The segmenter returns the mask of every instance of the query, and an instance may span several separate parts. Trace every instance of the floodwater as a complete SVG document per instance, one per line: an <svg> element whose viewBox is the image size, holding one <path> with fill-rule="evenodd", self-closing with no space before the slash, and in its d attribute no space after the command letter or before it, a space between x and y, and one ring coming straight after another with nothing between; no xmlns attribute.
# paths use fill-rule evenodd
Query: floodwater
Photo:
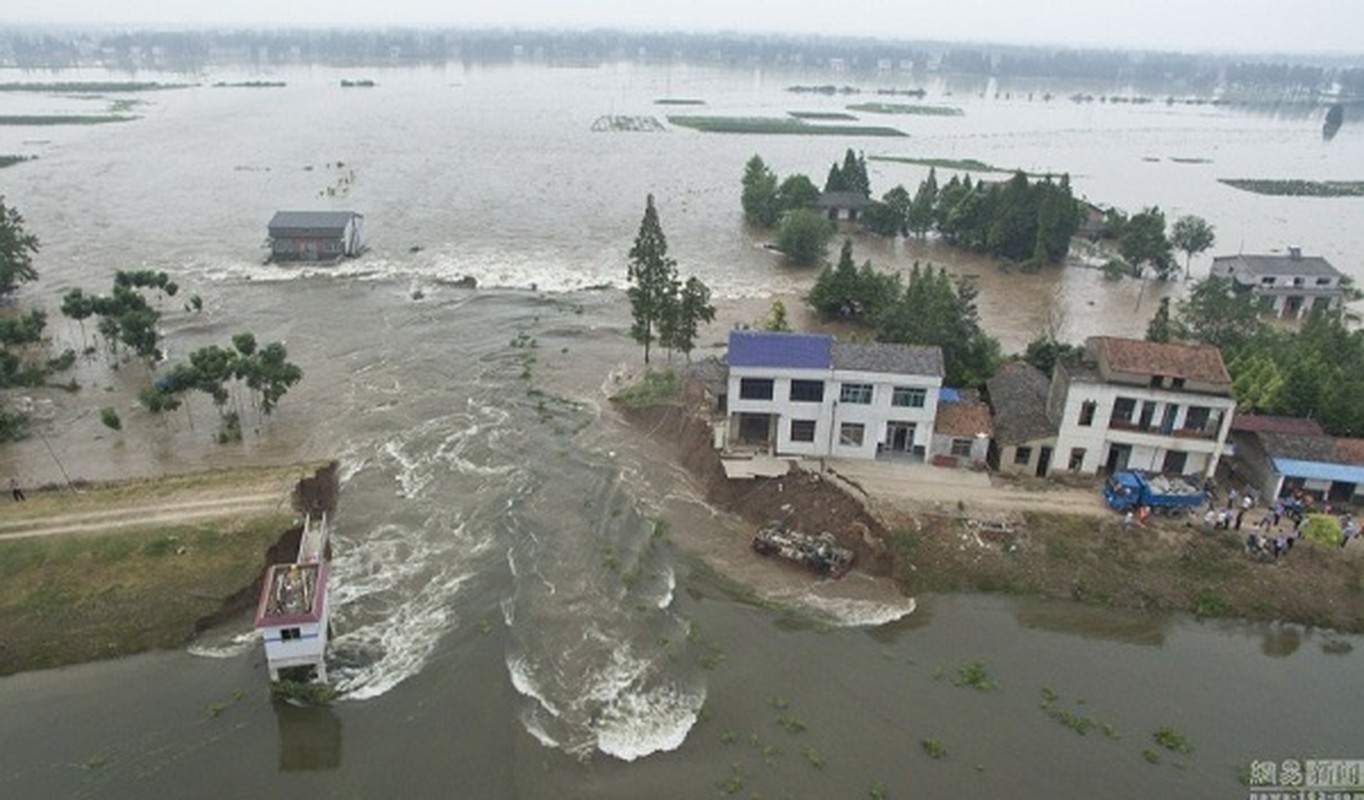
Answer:
<svg viewBox="0 0 1364 800"><path fill-rule="evenodd" d="M894 118L913 138L890 140L589 133L598 114L658 114L657 96L703 97L712 111L756 113L835 108L842 100L789 95L781 88L830 76L619 64L588 70L533 66L349 71L295 68L272 76L215 74L206 80L287 79L287 89L196 88L136 96L143 119L118 126L0 129L0 151L39 154L39 160L0 172L3 192L42 240L41 280L23 299L50 301L57 340L78 343L81 332L56 316L56 298L69 287L104 290L113 268L164 268L207 305L196 315L165 299L171 359L245 329L284 342L307 375L270 420L247 419L243 445L216 446L206 400L163 420L136 411L132 397L149 378L143 366L83 362L80 393L36 392L37 436L0 453L0 467L39 482L321 457L339 457L344 478L334 561L337 635L330 668L344 697L332 710L275 709L264 696L263 656L240 622L187 649L0 680L0 795L16 797L272 796L300 790L359 797L395 792L414 797L864 796L880 783L891 797L958 794L1240 796L1237 767L1259 758L1358 757L1364 722L1345 700L1355 693L1360 638L1284 627L1114 614L1069 605L973 596L900 599L886 585L858 577L827 585L746 558L743 527L702 503L660 449L623 424L604 402L623 374L640 369L619 287L646 193L655 193L672 254L733 308L762 308L768 296L798 294L812 276L776 263L736 209L743 162L757 151L778 171L821 175L847 145L875 153L969 158L1038 170L1071 170L1076 188L1096 201L1203 214L1217 225L1223 251L1301 245L1359 273L1361 200L1264 199L1217 185L1216 176L1350 177L1364 141L1350 126L1324 145L1315 120L1203 108L1099 107L978 96L941 83L926 101L962 105L963 118ZM1015 348L1051 323L1070 335L1139 332L1162 287L1108 284L1082 266L1018 276L935 247L858 238L858 257L901 268L926 258L978 277L985 323ZM276 208L362 210L372 250L362 259L319 270L262 266L264 224ZM1141 754L1163 725L1184 733L1198 749L1149 764ZM1096 727L1081 737L1040 710L1042 688ZM987 693L952 685L959 667L979 660L999 687ZM923 169L874 161L874 189L920 179ZM72 98L0 98L28 110L79 106ZM112 434L98 423L98 405L119 407L126 430ZM373 77L375 89L340 89L340 77ZM486 288L471 292L449 284L467 273ZM924 739L940 740L948 758L928 759ZM1168 156L1212 158L1210 165L1173 164Z"/></svg>

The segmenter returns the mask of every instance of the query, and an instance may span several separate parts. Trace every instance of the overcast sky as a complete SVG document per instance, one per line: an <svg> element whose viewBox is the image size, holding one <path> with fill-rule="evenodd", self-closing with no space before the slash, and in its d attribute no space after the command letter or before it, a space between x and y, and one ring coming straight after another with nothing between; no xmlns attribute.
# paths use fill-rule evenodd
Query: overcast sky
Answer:
<svg viewBox="0 0 1364 800"><path fill-rule="evenodd" d="M405 25L555 27L841 34L913 39L1222 51L1364 53L1364 0L860 0L511 0L121 0L0 0L4 22L187 25Z"/></svg>

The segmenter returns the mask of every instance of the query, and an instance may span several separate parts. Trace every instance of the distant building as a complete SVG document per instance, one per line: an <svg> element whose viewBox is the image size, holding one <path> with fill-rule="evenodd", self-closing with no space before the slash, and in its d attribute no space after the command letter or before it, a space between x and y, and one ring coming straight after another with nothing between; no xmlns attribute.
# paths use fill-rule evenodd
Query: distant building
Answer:
<svg viewBox="0 0 1364 800"><path fill-rule="evenodd" d="M1343 275L1324 258L1317 256L1303 256L1299 248L1291 247L1287 255L1239 255L1214 257L1210 275L1231 280L1236 291L1253 293L1259 300L1265 312L1284 318L1299 319L1312 311L1338 308L1344 296Z"/></svg>
<svg viewBox="0 0 1364 800"><path fill-rule="evenodd" d="M1058 426L1047 414L1047 403L1051 381L1045 374L1027 362L1016 361L1004 364L986 384L987 397L993 411L993 435L988 460L991 467L999 472L1043 476L1048 475L1056 445Z"/></svg>
<svg viewBox="0 0 1364 800"><path fill-rule="evenodd" d="M1091 474L1131 469L1170 474L1213 476L1222 455L1236 404L1231 396L1231 379L1218 350L1210 346L1153 342L1113 337L1092 337L1087 340L1084 355L1079 364L1058 363L1049 389L1047 416L1059 422L1054 457L1049 469Z"/></svg>
<svg viewBox="0 0 1364 800"><path fill-rule="evenodd" d="M278 211L268 224L268 241L271 251L271 261L332 261L345 257L356 257L363 249L363 215L349 211Z"/></svg>
<svg viewBox="0 0 1364 800"><path fill-rule="evenodd" d="M1110 223L1108 212L1102 208L1087 201L1081 201L1079 204L1082 214L1079 225L1074 235L1093 241L1113 237L1113 229Z"/></svg>
<svg viewBox="0 0 1364 800"><path fill-rule="evenodd" d="M855 222L859 219L864 209L870 202L869 198L857 191L822 192L817 201L817 206L827 218L836 222L841 221Z"/></svg>
<svg viewBox="0 0 1364 800"><path fill-rule="evenodd" d="M772 454L861 458L905 456L923 459L932 440L939 393L944 372L940 348L879 343L873 344L840 343L828 334L732 331L729 338L726 447L755 448Z"/></svg>

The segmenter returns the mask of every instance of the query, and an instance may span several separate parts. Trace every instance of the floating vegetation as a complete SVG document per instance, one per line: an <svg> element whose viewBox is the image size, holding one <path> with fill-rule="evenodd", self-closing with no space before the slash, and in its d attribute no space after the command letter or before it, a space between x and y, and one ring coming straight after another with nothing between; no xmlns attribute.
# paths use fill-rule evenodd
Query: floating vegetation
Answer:
<svg viewBox="0 0 1364 800"><path fill-rule="evenodd" d="M801 748L801 753L808 763L817 769L822 769L825 764L823 757L817 749L812 746L806 745Z"/></svg>
<svg viewBox="0 0 1364 800"><path fill-rule="evenodd" d="M135 116L108 114L110 115L0 115L0 125L22 126L90 125L131 121L139 118Z"/></svg>
<svg viewBox="0 0 1364 800"><path fill-rule="evenodd" d="M375 81L371 79L343 79L339 82L342 88L372 88L377 85Z"/></svg>
<svg viewBox="0 0 1364 800"><path fill-rule="evenodd" d="M1295 179L1235 179L1219 178L1219 182L1237 189L1264 195L1278 196L1329 197L1357 197L1364 196L1364 181L1319 181Z"/></svg>
<svg viewBox="0 0 1364 800"><path fill-rule="evenodd" d="M1194 752L1194 747L1188 738L1171 727L1165 726L1157 730L1153 735L1154 742L1169 751L1185 754Z"/></svg>
<svg viewBox="0 0 1364 800"><path fill-rule="evenodd" d="M126 92L149 91L189 88L195 84L173 83L145 82L13 82L9 83L0 83L0 91L19 92L99 93L104 92Z"/></svg>
<svg viewBox="0 0 1364 800"><path fill-rule="evenodd" d="M830 95L839 94L860 94L862 90L856 87L846 85L840 86L836 86L832 84L825 84L823 85L798 85L788 86L786 91L796 93L810 93Z"/></svg>
<svg viewBox="0 0 1364 800"><path fill-rule="evenodd" d="M857 121L859 117L843 112L803 111L787 111L788 115L797 119L806 120L843 121Z"/></svg>
<svg viewBox="0 0 1364 800"><path fill-rule="evenodd" d="M1174 163L1183 164L1209 164L1213 163L1212 159L1197 157L1177 157L1171 156L1168 160Z"/></svg>
<svg viewBox="0 0 1364 800"><path fill-rule="evenodd" d="M653 101L657 105L688 106L698 106L705 105L706 101L701 99L685 98L660 98Z"/></svg>
<svg viewBox="0 0 1364 800"><path fill-rule="evenodd" d="M211 85L215 88L281 88L287 86L287 83L283 81L254 81L226 82L220 81Z"/></svg>
<svg viewBox="0 0 1364 800"><path fill-rule="evenodd" d="M896 129L878 126L809 124L802 120L790 118L756 117L674 116L669 116L668 121L675 125L692 128L699 131L713 133L802 135L868 136L903 137L904 133Z"/></svg>
<svg viewBox="0 0 1364 800"><path fill-rule="evenodd" d="M985 665L980 662L970 662L959 667L956 677L953 682L954 686L963 687L969 686L981 691L989 691L998 688L996 683L990 680Z"/></svg>
<svg viewBox="0 0 1364 800"><path fill-rule="evenodd" d="M666 132L667 128L657 117L648 116L604 115L597 118L590 127L593 132L645 132L649 133Z"/></svg>
<svg viewBox="0 0 1364 800"><path fill-rule="evenodd" d="M1346 655L1353 651L1353 644L1347 640L1339 638L1332 638L1325 641L1321 644L1321 649L1323 653L1330 655Z"/></svg>
<svg viewBox="0 0 1364 800"><path fill-rule="evenodd" d="M12 155L0 155L0 168L4 168L28 161L36 159L36 156Z"/></svg>
<svg viewBox="0 0 1364 800"><path fill-rule="evenodd" d="M881 114L897 114L927 116L964 116L964 111L958 107L914 104L901 104L870 102L850 105L846 107L852 111Z"/></svg>
<svg viewBox="0 0 1364 800"><path fill-rule="evenodd" d="M939 739L935 737L929 737L922 740L920 744L924 751L930 758L937 759L945 758L947 754L947 749Z"/></svg>
<svg viewBox="0 0 1364 800"><path fill-rule="evenodd" d="M896 156L870 155L867 160L904 163L950 170L957 170L968 172L1014 173L1020 170L999 167L973 159L920 158Z"/></svg>

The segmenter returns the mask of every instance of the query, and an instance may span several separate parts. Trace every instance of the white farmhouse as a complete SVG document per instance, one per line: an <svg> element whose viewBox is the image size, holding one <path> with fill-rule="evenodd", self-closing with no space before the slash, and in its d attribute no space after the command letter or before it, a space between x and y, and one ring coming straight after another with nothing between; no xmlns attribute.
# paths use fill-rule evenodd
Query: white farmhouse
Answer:
<svg viewBox="0 0 1364 800"><path fill-rule="evenodd" d="M1258 299L1264 311L1280 318L1300 319L1312 311L1339 308L1346 289L1342 283L1343 275L1324 258L1318 256L1304 257L1298 247L1290 247L1287 256L1267 255L1239 255L1215 257L1210 272L1212 276L1230 279L1236 292L1252 292Z"/></svg>
<svg viewBox="0 0 1364 800"><path fill-rule="evenodd" d="M1213 476L1224 450L1235 404L1231 396L1231 379L1218 350L1211 346L1153 342L1113 337L1092 337L1087 340L1083 359L1077 364L1057 364L1048 399L1048 416L1060 422L1049 472L1066 471L1092 474L1101 469L1111 472L1130 469L1172 474Z"/></svg>
<svg viewBox="0 0 1364 800"><path fill-rule="evenodd" d="M856 458L923 457L933 437L933 428L943 376L942 354L939 347L842 343L825 334L748 331L732 331L729 337L726 446L755 448L776 455L827 456Z"/></svg>

